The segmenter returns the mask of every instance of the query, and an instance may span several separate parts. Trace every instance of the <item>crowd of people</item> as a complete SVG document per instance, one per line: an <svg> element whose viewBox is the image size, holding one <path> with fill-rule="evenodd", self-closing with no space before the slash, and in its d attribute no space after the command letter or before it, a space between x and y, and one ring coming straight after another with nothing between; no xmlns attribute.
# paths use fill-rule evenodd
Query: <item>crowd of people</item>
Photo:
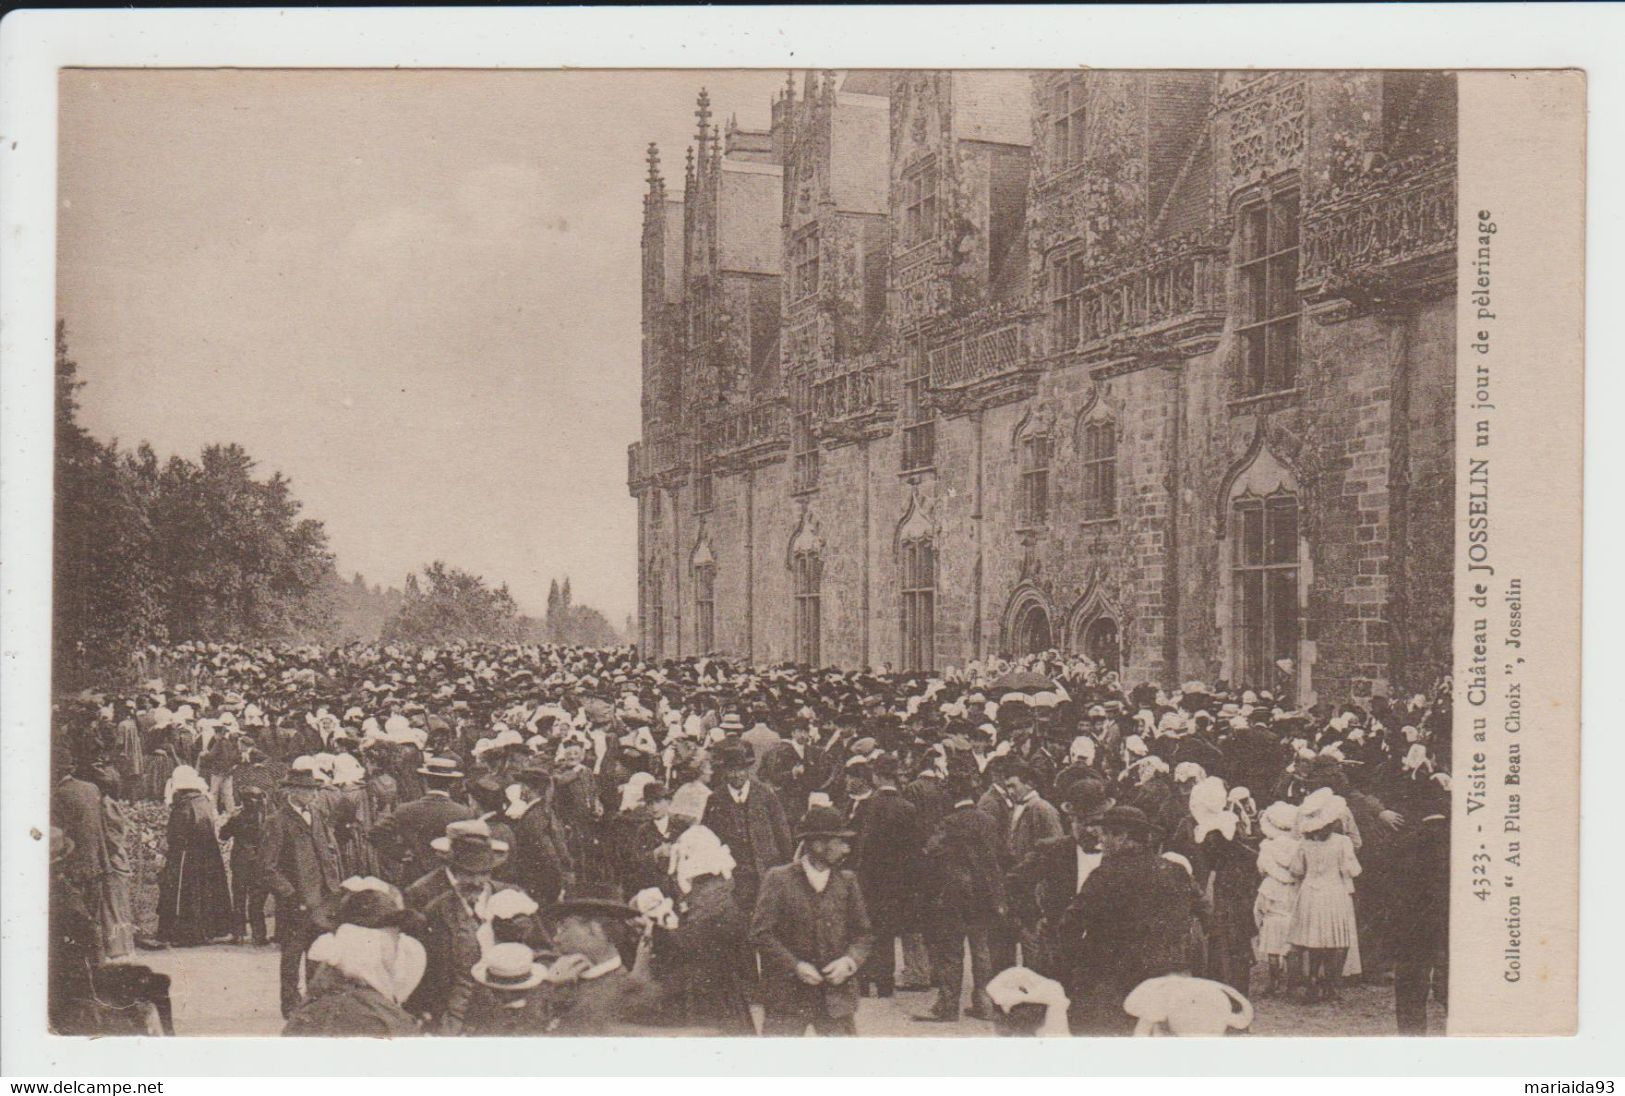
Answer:
<svg viewBox="0 0 1625 1096"><path fill-rule="evenodd" d="M1000 1033L1218 1033L1248 1026L1254 996L1279 994L1308 1009L1356 979L1392 983L1398 1032L1424 1033L1429 993L1443 1003L1448 948L1450 708L1448 682L1423 695L1298 708L1291 696L1231 683L1129 686L1085 659L1060 654L989 660L932 674L751 666L713 658L646 661L635 650L457 642L429 647L184 644L138 655L139 685L65 700L56 713L50 1016L58 1032L172 1031L166 978L131 960L137 949L228 942L277 946L286 1034L856 1034L859 999L920 991L918 1022L989 1021ZM143 799L168 804L155 925L136 926L126 812Z"/></svg>

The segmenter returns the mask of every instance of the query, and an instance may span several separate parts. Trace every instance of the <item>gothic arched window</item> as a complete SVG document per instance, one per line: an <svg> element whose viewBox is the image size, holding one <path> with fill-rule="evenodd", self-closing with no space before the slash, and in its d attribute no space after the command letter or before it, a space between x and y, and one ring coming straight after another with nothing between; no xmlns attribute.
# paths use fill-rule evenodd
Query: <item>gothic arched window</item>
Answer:
<svg viewBox="0 0 1625 1096"><path fill-rule="evenodd" d="M821 613L821 582L822 560L817 551L803 550L795 553L792 563L794 610L794 651L796 661L814 666L820 665Z"/></svg>
<svg viewBox="0 0 1625 1096"><path fill-rule="evenodd" d="M1096 520L1114 517L1117 512L1117 424L1109 418L1099 417L1084 423L1078 435L1082 464L1083 508L1085 520Z"/></svg>
<svg viewBox="0 0 1625 1096"><path fill-rule="evenodd" d="M649 654L654 658L663 657L664 641L664 602L663 575L660 567L657 563L651 565L646 587L646 599Z"/></svg>
<svg viewBox="0 0 1625 1096"><path fill-rule="evenodd" d="M934 668L935 586L936 572L934 544L929 536L904 541L901 546L902 610L901 614L902 660L904 669L912 671L928 671Z"/></svg>
<svg viewBox="0 0 1625 1096"><path fill-rule="evenodd" d="M1234 624L1234 663L1239 681L1256 686L1275 683L1286 670L1277 668L1285 660L1297 661L1300 632L1299 591L1299 531L1297 496L1284 488L1262 498L1249 493L1233 499L1231 517L1233 534L1232 577L1232 617Z"/></svg>
<svg viewBox="0 0 1625 1096"><path fill-rule="evenodd" d="M1050 476L1053 453L1053 441L1049 432L1041 427L1033 427L1024 432L1018 439L1018 453L1020 472L1020 524L1024 527L1042 526L1047 520L1050 504Z"/></svg>

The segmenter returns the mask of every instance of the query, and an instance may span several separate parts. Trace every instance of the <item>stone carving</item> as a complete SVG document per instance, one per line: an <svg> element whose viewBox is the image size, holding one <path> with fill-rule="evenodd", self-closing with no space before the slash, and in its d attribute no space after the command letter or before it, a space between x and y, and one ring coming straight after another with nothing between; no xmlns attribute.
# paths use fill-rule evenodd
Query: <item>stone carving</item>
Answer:
<svg viewBox="0 0 1625 1096"><path fill-rule="evenodd" d="M1364 190L1356 189L1308 212L1303 224L1301 286L1317 289L1313 296L1379 300L1393 296L1414 296L1414 291L1432 281L1447 282L1456 242L1456 184L1454 162L1445 162L1413 173L1407 178L1394 179L1389 172Z"/></svg>
<svg viewBox="0 0 1625 1096"><path fill-rule="evenodd" d="M1246 84L1221 104L1221 110L1228 111L1230 118L1231 190L1254 184L1300 166L1305 144L1305 110L1307 99L1307 83L1300 74L1273 73Z"/></svg>
<svg viewBox="0 0 1625 1096"><path fill-rule="evenodd" d="M1136 266L1086 287L1080 295L1080 348L1086 357L1155 355L1158 343L1167 342L1167 352L1177 352L1181 342L1180 329L1191 323L1200 329L1189 334L1216 333L1224 311L1224 266L1226 257L1222 247L1196 242L1159 257L1151 257Z"/></svg>

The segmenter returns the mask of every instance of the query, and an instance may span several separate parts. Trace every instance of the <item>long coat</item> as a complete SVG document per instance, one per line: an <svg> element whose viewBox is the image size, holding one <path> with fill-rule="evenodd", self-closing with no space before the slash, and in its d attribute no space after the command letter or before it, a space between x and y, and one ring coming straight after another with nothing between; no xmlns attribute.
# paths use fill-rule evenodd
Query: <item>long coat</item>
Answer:
<svg viewBox="0 0 1625 1096"><path fill-rule="evenodd" d="M213 811L206 793L194 791L176 793L169 818L164 866L160 879L160 894L158 939L182 945L195 945L232 932L234 916L226 869L215 830Z"/></svg>
<svg viewBox="0 0 1625 1096"><path fill-rule="evenodd" d="M311 805L311 820L309 824L287 803L279 804L264 821L260 837L260 872L266 887L278 902L279 914L301 910L311 914L319 913L338 888L341 878L335 824L331 815L334 801L318 800Z"/></svg>
<svg viewBox="0 0 1625 1096"><path fill-rule="evenodd" d="M885 934L907 931L919 917L919 861L924 840L919 823L919 810L894 787L880 788L860 805L853 820L858 833L853 847L852 866L862 888L866 910L876 931Z"/></svg>
<svg viewBox="0 0 1625 1096"><path fill-rule="evenodd" d="M68 777L60 782L53 792L51 802L51 819L73 842L73 851L61 866L61 872L89 894L94 894L108 868L104 816L101 792L95 783L75 777Z"/></svg>
<svg viewBox="0 0 1625 1096"><path fill-rule="evenodd" d="M805 961L820 969L842 956L849 956L861 969L873 945L871 927L857 878L852 872L833 868L822 894L814 890L799 860L770 869L762 880L749 932L763 963L763 1003L769 1013L810 1020L821 1015L835 1020L852 1016L857 1009L859 985L856 974L839 985L805 985L796 977L796 963Z"/></svg>
<svg viewBox="0 0 1625 1096"><path fill-rule="evenodd" d="M516 884L539 903L545 905L557 900L573 870L573 863L564 830L547 804L538 800L532 803L520 818L512 822L514 841L507 860L497 871L500 877Z"/></svg>
<svg viewBox="0 0 1625 1096"><path fill-rule="evenodd" d="M425 922L421 937L426 953L425 974L407 1004L417 1013L429 1013L439 1034L461 1035L477 986L470 971L483 952L478 936L481 921L469 903L455 890L444 871L431 872L412 885L405 897L411 907L422 911Z"/></svg>
<svg viewBox="0 0 1625 1096"><path fill-rule="evenodd" d="M1189 928L1198 903L1185 870L1144 847L1107 856L1085 883L1069 911L1069 923L1060 934L1061 947L1054 960L1073 1001L1074 1028L1099 1033L1116 1033L1124 1029L1123 998L1144 979L1189 970Z"/></svg>

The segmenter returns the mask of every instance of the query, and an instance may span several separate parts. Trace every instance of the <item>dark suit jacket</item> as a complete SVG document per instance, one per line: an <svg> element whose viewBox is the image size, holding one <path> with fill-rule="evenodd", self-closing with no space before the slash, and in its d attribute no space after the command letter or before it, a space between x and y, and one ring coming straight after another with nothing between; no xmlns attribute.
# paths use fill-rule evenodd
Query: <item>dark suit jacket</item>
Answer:
<svg viewBox="0 0 1625 1096"><path fill-rule="evenodd" d="M1012 808L1010 829L1008 835L1009 862L1013 865L1018 864L1035 851L1039 843L1062 835L1065 831L1058 810L1041 796L1033 796L1023 809L1019 804ZM1019 808L1020 816L1015 815Z"/></svg>
<svg viewBox="0 0 1625 1096"><path fill-rule="evenodd" d="M788 862L793 854L792 836L783 807L772 788L753 777L749 781L749 789L744 807L735 803L729 789L719 784L707 801L702 820L731 851L748 876L759 878L771 868ZM748 847L751 859L748 864L741 854Z"/></svg>
<svg viewBox="0 0 1625 1096"><path fill-rule="evenodd" d="M440 861L430 844L434 839L445 836L446 826L452 822L472 819L476 815L472 807L439 794L428 794L423 797L401 805L392 816L375 827L372 838L391 867L396 884L405 885L438 865Z"/></svg>
<svg viewBox="0 0 1625 1096"><path fill-rule="evenodd" d="M1052 926L1059 924L1078 894L1078 867L1077 842L1072 836L1062 836L1041 841L1029 856L1013 872L1013 885L1021 890L1023 918L1042 917Z"/></svg>
<svg viewBox="0 0 1625 1096"><path fill-rule="evenodd" d="M1069 924L1060 935L1065 942L1057 959L1070 993L1081 987L1104 985L1120 1000L1144 979L1189 970L1189 938L1191 918L1197 913L1197 897L1183 868L1144 848L1107 857L1088 879L1069 909Z"/></svg>
<svg viewBox="0 0 1625 1096"><path fill-rule="evenodd" d="M283 802L270 812L262 828L260 854L261 875L268 890L279 900L279 910L289 908L285 904L291 902L311 912L319 910L341 881L331 801L317 801L311 805L311 823L307 824L289 804Z"/></svg>
<svg viewBox="0 0 1625 1096"><path fill-rule="evenodd" d="M1247 787L1260 807L1268 805L1267 797L1275 786L1291 757L1290 749L1272 733L1261 728L1232 731L1223 742L1224 769L1222 773L1231 785Z"/></svg>
<svg viewBox="0 0 1625 1096"><path fill-rule="evenodd" d="M954 808L940 820L925 844L922 857L928 915L943 925L986 925L1004 914L1006 903L1004 875L1000 865L1004 843L998 821L968 802Z"/></svg>
<svg viewBox="0 0 1625 1096"><path fill-rule="evenodd" d="M854 817L857 833L850 862L862 888L866 909L877 930L901 931L915 920L919 912L919 863L924 838L920 830L918 809L897 788L881 788L859 805Z"/></svg>
<svg viewBox="0 0 1625 1096"><path fill-rule="evenodd" d="M770 869L762 879L749 932L762 960L764 1005L771 1011L810 1018L821 1015L839 1019L856 1013L859 986L856 973L840 985L807 986L796 977L796 962L805 961L820 969L846 954L861 968L873 945L871 928L858 880L852 872L834 868L822 894L815 892L799 860Z"/></svg>
<svg viewBox="0 0 1625 1096"><path fill-rule="evenodd" d="M573 867L567 839L562 826L548 806L539 802L534 804L513 824L514 842L507 861L498 870L499 876L517 884L538 902L544 905L557 899Z"/></svg>
<svg viewBox="0 0 1625 1096"><path fill-rule="evenodd" d="M830 778L832 766L826 753L815 745L804 746L804 756L798 755L791 741L782 741L769 749L758 764L758 776L777 790L788 821L793 827L805 813L810 793L823 787ZM799 774L794 771L798 765L802 768Z"/></svg>
<svg viewBox="0 0 1625 1096"><path fill-rule="evenodd" d="M929 834L946 813L952 808L952 803L942 780L935 777L919 776L902 788L902 795L919 810L919 821L922 834Z"/></svg>

